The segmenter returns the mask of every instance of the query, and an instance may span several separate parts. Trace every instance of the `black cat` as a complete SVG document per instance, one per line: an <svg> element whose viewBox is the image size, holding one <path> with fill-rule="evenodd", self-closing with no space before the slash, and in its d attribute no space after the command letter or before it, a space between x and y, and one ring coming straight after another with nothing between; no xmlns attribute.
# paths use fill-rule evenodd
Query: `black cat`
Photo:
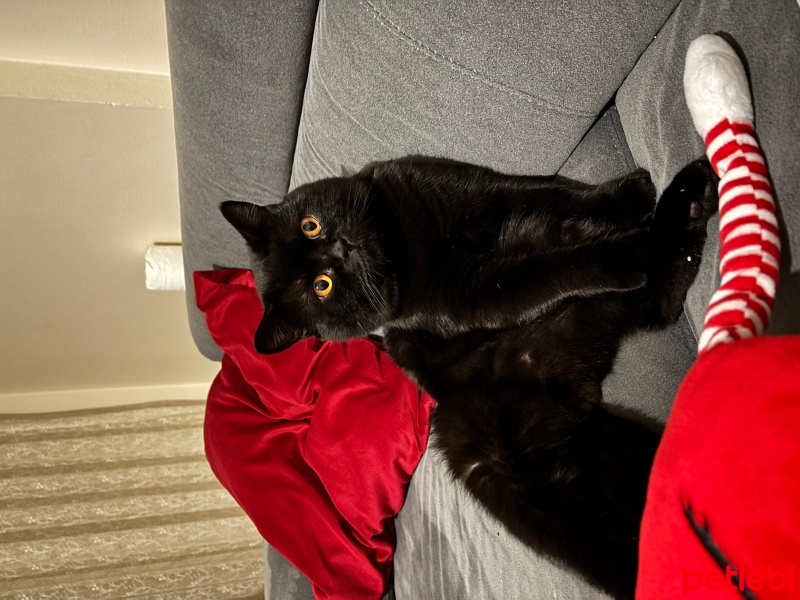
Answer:
<svg viewBox="0 0 800 600"><path fill-rule="evenodd" d="M523 541L573 569L617 598L633 598L636 577L638 533L647 480L659 435L604 410L600 385L610 370L622 336L636 329L661 327L678 319L683 299L698 270L708 220L717 203L712 171L704 160L692 163L680 172L658 202L648 174L642 170L597 186L552 178L508 176L480 167L438 159L414 157L371 165L352 177L327 179L295 189L281 204L267 207L237 202L222 203L222 213L247 239L253 270L266 312L254 339L258 351L276 352L309 335L341 340L385 328L385 345L391 357L438 401L433 420L436 441L451 469L483 505Z"/></svg>

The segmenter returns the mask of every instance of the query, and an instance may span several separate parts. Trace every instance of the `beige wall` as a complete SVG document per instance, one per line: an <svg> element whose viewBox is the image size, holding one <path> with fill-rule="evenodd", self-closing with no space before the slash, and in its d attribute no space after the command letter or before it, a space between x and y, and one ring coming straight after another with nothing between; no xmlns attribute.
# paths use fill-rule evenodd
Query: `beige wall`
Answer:
<svg viewBox="0 0 800 600"><path fill-rule="evenodd" d="M0 4L0 57L7 59L162 74L166 75L169 71L165 31L163 0L3 0Z"/></svg>
<svg viewBox="0 0 800 600"><path fill-rule="evenodd" d="M218 366L200 357L189 336L183 292L148 292L144 286L144 252L149 243L180 241L175 145L170 106L164 11L162 1L114 0L104 1L6 0L0 3L0 299L0 410L53 410L140 400L203 396Z"/></svg>

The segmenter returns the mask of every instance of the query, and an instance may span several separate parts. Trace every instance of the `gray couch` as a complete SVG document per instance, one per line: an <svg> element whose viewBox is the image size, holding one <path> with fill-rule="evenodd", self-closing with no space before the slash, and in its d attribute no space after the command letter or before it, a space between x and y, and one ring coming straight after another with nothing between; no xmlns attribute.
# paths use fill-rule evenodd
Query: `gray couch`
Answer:
<svg viewBox="0 0 800 600"><path fill-rule="evenodd" d="M221 358L193 301L191 271L216 267L248 267L243 242L217 211L224 199L277 203L290 188L312 180L358 169L367 162L413 153L441 156L482 164L507 173L557 174L596 183L641 166L648 169L660 191L686 162L704 153L685 106L681 81L686 45L699 34L722 31L742 50L751 77L757 129L770 166L784 226L784 266L772 332L800 332L800 277L792 260L800 251L800 12L796 0L542 0L513 3L494 1L368 0L222 1L201 3L169 0L167 6L190 325L199 350L211 359ZM399 520L394 589L397 599L536 598L600 598L599 592L525 548L493 521L448 477L438 456L429 452L420 464ZM717 284L715 236L711 235L699 278L688 296L684 318L668 331L628 339L605 389L608 401L664 422L674 393L695 355L696 337L709 296ZM301 575L268 550L267 598L310 598L310 589Z"/></svg>

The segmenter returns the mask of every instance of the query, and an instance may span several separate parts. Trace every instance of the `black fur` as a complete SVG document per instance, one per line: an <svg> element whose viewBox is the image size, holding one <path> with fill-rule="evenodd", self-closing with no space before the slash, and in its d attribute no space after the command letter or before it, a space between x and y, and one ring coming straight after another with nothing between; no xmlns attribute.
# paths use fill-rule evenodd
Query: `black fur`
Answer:
<svg viewBox="0 0 800 600"><path fill-rule="evenodd" d="M600 385L610 370L622 336L636 329L664 326L678 318L687 289L697 273L709 215L716 209L715 187L706 161L694 162L680 172L658 203L648 174L642 170L598 186L551 178L507 176L476 166L435 159L409 158L370 165L353 177L329 179L297 188L280 205L264 208L242 203L223 203L223 213L247 239L266 314L255 339L260 352L275 352L308 335L344 340L383 327L389 355L437 400L433 423L437 442L451 469L482 504L524 542L569 566L617 598L634 597L638 532L648 475L659 435L604 410ZM309 241L300 231L299 220L313 214L322 224L324 237ZM323 271L334 281L333 293L321 300L314 295L310 281Z"/></svg>

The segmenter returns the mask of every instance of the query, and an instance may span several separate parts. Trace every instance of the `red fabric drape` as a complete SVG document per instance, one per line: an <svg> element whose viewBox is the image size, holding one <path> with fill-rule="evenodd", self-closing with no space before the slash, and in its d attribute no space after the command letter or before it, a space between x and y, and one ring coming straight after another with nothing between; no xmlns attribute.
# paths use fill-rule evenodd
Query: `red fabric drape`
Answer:
<svg viewBox="0 0 800 600"><path fill-rule="evenodd" d="M380 599L390 575L395 542L393 519L403 505L408 483L426 447L433 400L411 382L376 343L362 338L341 343L307 339L278 354L263 356L253 350L253 337L263 312L250 271L228 269L194 273L197 305L205 314L209 332L225 354L220 372L209 391L205 424L206 453L213 471L254 522L262 536L311 580L317 599Z"/></svg>

